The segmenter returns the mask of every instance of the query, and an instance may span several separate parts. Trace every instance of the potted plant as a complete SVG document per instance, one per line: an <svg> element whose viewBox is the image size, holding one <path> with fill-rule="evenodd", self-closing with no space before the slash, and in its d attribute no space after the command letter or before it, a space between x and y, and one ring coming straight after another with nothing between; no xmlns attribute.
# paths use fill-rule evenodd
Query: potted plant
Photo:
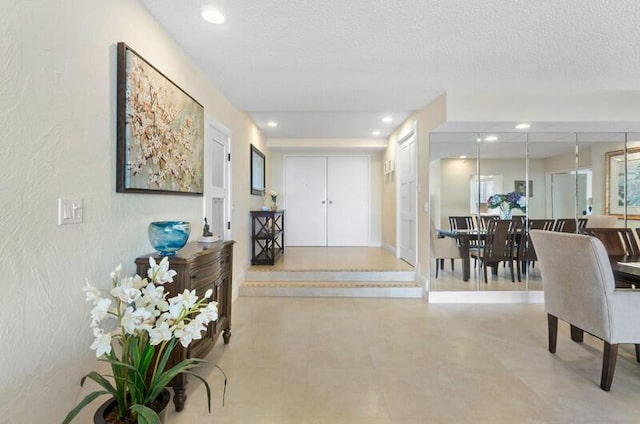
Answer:
<svg viewBox="0 0 640 424"><path fill-rule="evenodd" d="M70 423L83 408L101 395L112 395L112 411L104 404L93 420L99 422L102 410L106 409L103 422L118 424L124 423L153 424L161 423L159 410L169 402L169 394L165 387L178 374L187 373L201 380L206 387L209 410L211 401L210 388L206 380L191 371L202 360L189 358L165 370L170 355L178 341L186 348L194 340L200 339L208 324L218 318L217 303L209 300L213 293L209 289L201 299L194 291L187 290L169 299L163 285L172 282L176 272L169 268L168 258L164 257L159 264L150 256L150 267L146 279L136 275L132 277L121 277L121 265L110 274L112 289L106 293L91 285L88 281L83 289L86 293L86 301L92 302L91 325L95 339L91 347L96 353L96 357L110 364L112 375L105 376L93 371L82 377L81 386L88 377L103 388L86 396L66 417L62 424Z"/></svg>
<svg viewBox="0 0 640 424"><path fill-rule="evenodd" d="M520 209L521 211L526 213L526 202L523 196L514 191L504 194L495 194L489 197L487 201L487 207L491 209L496 208L500 208L500 215L502 219L511 219L512 209Z"/></svg>

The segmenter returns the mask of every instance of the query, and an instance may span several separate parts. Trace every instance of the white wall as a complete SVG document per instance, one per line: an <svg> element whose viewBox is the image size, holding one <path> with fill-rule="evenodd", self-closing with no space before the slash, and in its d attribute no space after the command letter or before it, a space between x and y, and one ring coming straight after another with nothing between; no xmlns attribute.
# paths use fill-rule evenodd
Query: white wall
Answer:
<svg viewBox="0 0 640 424"><path fill-rule="evenodd" d="M382 155L380 151L375 151L359 149L346 150L344 149L335 149L327 150L318 148L308 149L301 149L280 149L270 151L271 164L270 165L270 184L269 189L274 189L283 195L278 201L279 205L286 209L283 192L284 182L284 157L288 155L313 156L347 156L352 155L369 157L370 187L370 235L369 246L380 246L381 242L381 189L383 173L382 159ZM267 142L271 146L271 139Z"/></svg>
<svg viewBox="0 0 640 424"><path fill-rule="evenodd" d="M493 90L447 90L447 117L449 121L485 121L492 122L499 121L528 122L543 121L553 122L572 121L634 121L637 129L638 115L638 105L640 105L640 90L601 90L585 92L577 92L556 90L550 91L532 91L512 89L503 91Z"/></svg>
<svg viewBox="0 0 640 424"><path fill-rule="evenodd" d="M440 216L439 227L448 228L448 216L465 215L470 215L470 178L477 173L475 157L470 159L440 159L438 179L432 182L432 208L439 206L439 210L432 210L433 216ZM503 187L501 193L506 193L514 190L514 180L525 180L525 159L481 159L481 175L502 175ZM528 210L530 218L544 218L546 206L545 185L545 164L543 160L529 159L529 178L533 183L533 196L529 198ZM442 194L436 199L438 191ZM437 227L439 221L434 221Z"/></svg>
<svg viewBox="0 0 640 424"><path fill-rule="evenodd" d="M257 201L249 196L249 142L264 147L264 141L246 114L238 112L193 64L136 0L34 1L7 0L0 3L0 124L2 130L0 180L0 249L0 267L3 271L3 295L0 299L0 421L11 423L59 423L77 399L80 377L95 367L96 358L90 349L89 310L81 290L85 277L98 286L109 287L108 274L119 262L131 273L135 257L152 251L145 233L150 220L181 219L193 222L193 239L201 229L202 198L189 196L122 194L115 193L116 141L116 42L124 41L205 106L205 112L232 131L234 211L232 237L236 239L234 285L241 277L249 261L248 210ZM84 222L79 225L57 226L57 197L79 197L84 199Z"/></svg>

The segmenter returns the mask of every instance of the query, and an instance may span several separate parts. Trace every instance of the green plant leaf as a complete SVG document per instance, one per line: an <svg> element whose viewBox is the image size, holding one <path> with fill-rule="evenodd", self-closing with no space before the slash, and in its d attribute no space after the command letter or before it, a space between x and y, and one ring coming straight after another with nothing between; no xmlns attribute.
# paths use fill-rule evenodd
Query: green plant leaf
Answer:
<svg viewBox="0 0 640 424"><path fill-rule="evenodd" d="M155 399L163 388L177 375L191 368L195 367L198 361L194 358L188 358L173 366L173 367L161 374L157 374L150 386L150 390L145 401L146 404L151 400Z"/></svg>
<svg viewBox="0 0 640 424"><path fill-rule="evenodd" d="M173 338L172 338L167 345L159 363L156 370L156 374L162 374L172 352L175 346L176 342L177 339Z"/></svg>
<svg viewBox="0 0 640 424"><path fill-rule="evenodd" d="M211 392L210 387L208 383L204 378L197 374L193 372L189 371L184 371L185 374L191 375L197 378L202 381L206 389L207 398L208 402L208 412L211 413ZM225 379L225 392L226 390L226 377ZM224 399L224 395L223 393L223 397Z"/></svg>
<svg viewBox="0 0 640 424"><path fill-rule="evenodd" d="M108 380L98 373L93 371L82 377L81 382L81 387L83 386L86 379L88 378L96 382L115 397L117 393L116 388Z"/></svg>
<svg viewBox="0 0 640 424"><path fill-rule="evenodd" d="M161 424L160 418L156 412L150 408L146 406L139 404L133 404L130 409L135 412L138 416L138 424Z"/></svg>
<svg viewBox="0 0 640 424"><path fill-rule="evenodd" d="M67 424L71 422L84 407L100 396L107 394L111 394L107 391L95 391L86 396L75 408L70 411L61 424Z"/></svg>

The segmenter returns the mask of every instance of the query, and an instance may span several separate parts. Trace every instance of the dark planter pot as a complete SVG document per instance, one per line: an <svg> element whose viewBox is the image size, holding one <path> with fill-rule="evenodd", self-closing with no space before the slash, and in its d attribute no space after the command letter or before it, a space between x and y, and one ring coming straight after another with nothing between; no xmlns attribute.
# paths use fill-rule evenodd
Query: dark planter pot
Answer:
<svg viewBox="0 0 640 424"><path fill-rule="evenodd" d="M109 419L109 414L117 409L117 402L113 397L99 407L94 416L94 424L129 424L129 421L115 421ZM164 424L167 414L169 401L171 397L170 393L167 389L163 389L153 405L150 408L157 412L160 418L160 422ZM133 424L137 423L137 420L130 420Z"/></svg>

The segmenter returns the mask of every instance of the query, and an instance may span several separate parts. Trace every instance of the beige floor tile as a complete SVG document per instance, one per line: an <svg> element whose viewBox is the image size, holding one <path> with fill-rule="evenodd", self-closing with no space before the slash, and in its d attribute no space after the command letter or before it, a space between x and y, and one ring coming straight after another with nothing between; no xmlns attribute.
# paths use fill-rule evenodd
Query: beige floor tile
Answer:
<svg viewBox="0 0 640 424"><path fill-rule="evenodd" d="M308 424L543 423L640 423L640 365L635 361L633 346L622 346L611 393L599 389L602 343L587 335L582 345L570 341L568 326L560 324L557 354L553 355L547 351L546 317L543 305L435 305L412 299L246 298L235 300L231 344L217 343L207 360L221 365L228 377L226 400L222 407L223 378L211 365L203 365L199 371L210 383L212 390L212 413L207 412L205 392L201 383L191 377L187 389L188 397L184 412L170 412L169 424Z"/></svg>

